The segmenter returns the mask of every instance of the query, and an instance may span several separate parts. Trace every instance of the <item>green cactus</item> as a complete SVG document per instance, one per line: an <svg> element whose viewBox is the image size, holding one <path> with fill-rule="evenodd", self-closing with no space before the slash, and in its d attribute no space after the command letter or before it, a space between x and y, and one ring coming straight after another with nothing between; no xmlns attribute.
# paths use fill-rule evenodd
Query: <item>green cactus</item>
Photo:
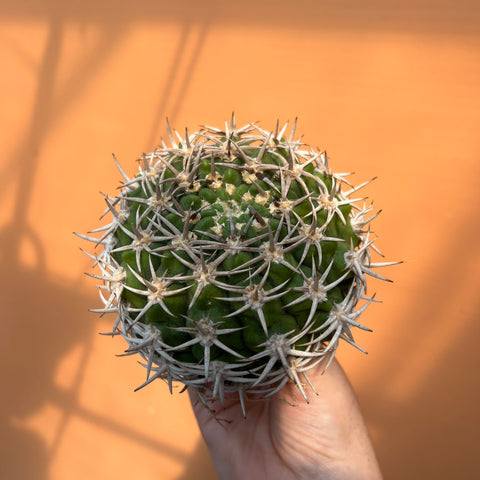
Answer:
<svg viewBox="0 0 480 480"><path fill-rule="evenodd" d="M370 251L375 249L368 225L377 214L367 218L372 207L357 206L361 199L351 197L369 181L354 189L345 179L346 174L332 174L325 152L319 152L294 139L295 124L288 139L284 137L287 126L268 132L253 124L236 129L234 116L224 130L208 127L183 138L167 124L171 143L142 156L137 176L130 179L115 160L124 180L120 194L115 197L106 196L107 212L111 217L110 224L93 231L101 234L100 238L80 235L104 248L98 255L90 255L102 272L93 276L103 281L99 289L105 306L97 312L117 314L113 333L123 336L129 344L126 354L139 353L145 361L147 380L140 388L158 378L197 389L202 399L220 398L223 402L225 393L238 392L243 409L245 395L271 396L289 381L294 381L307 401L303 380L309 382L306 371L325 359L325 369L333 358L340 338L364 352L354 341L351 328L369 330L358 322L359 316L375 298L366 296L366 275L386 280L371 269L397 262L371 263Z"/></svg>

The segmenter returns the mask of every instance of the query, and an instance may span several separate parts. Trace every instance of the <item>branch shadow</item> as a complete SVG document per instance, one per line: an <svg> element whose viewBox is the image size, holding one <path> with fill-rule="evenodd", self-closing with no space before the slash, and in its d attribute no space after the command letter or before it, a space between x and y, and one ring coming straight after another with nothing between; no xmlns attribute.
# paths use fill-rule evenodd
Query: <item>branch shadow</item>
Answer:
<svg viewBox="0 0 480 480"><path fill-rule="evenodd" d="M57 386L53 383L56 367L61 358L77 345L82 343L83 349L87 353L94 326L92 322L85 321L85 307L88 299L60 280L55 281L46 272L42 246L30 231L30 239L37 249L37 264L34 268L25 267L9 254L18 247L18 234L14 226L0 232L2 275L4 279L2 287L3 332L6 337L1 350L0 373L6 394L0 397L0 443L6 447L1 449L3 471L8 472L9 478L46 478L49 460L53 452L38 435L20 425L22 421L52 402ZM75 389L70 394L75 395L81 383L81 372L75 372ZM58 443L58 431L54 443ZM68 415L68 409L63 413ZM28 461L21 460L28 457Z"/></svg>
<svg viewBox="0 0 480 480"><path fill-rule="evenodd" d="M77 417L98 427L119 435L181 463L189 463L179 449L152 436L143 434L121 423L83 407L78 400L92 341L97 332L92 316L87 315L87 308L98 300L79 291L77 286L55 277L48 270L44 246L29 222L29 212L36 180L40 150L46 137L61 116L94 78L94 74L118 45L126 32L112 21L107 25L96 46L81 58L68 81L62 87L56 84L64 33L65 20L57 10L51 15L46 45L38 74L37 89L31 116L23 137L7 166L8 181L15 189L15 201L10 222L0 230L0 263L2 267L1 303L4 320L3 324L4 344L0 352L0 369L6 394L0 398L0 459L2 472L15 479L32 478L42 480L47 478L50 463L59 447L70 419ZM23 425L26 420L51 405L61 411L60 422L48 433L53 439L49 444L38 434ZM71 388L67 390L55 384L55 374L61 358L80 345L82 353L79 370L72 373ZM26 241L34 248L34 266L28 266L21 261L21 247Z"/></svg>
<svg viewBox="0 0 480 480"><path fill-rule="evenodd" d="M190 36L192 36L193 25L188 20L184 25L177 46L167 78L167 82L161 93L155 116L149 136L147 145L153 145L157 137L160 125L164 117L168 116L171 122L174 122L177 115L184 103L184 101L195 72L201 52L204 46L210 26L210 22L208 19L199 23L199 33L193 32L193 36L196 38L192 52L187 51L186 45ZM184 56L188 56L187 66L182 78L176 78L180 76L179 69L181 60ZM172 90L176 82L180 82L180 87L178 93L172 98ZM167 114L166 108L170 102L172 105Z"/></svg>
<svg viewBox="0 0 480 480"><path fill-rule="evenodd" d="M182 464L187 460L181 450L151 435L146 435L81 405L78 399L94 336L99 332L92 314L88 314L87 307L98 301L92 296L81 293L75 286L49 274L44 265L41 246L35 238L30 238L36 245L39 258L35 268L25 267L9 256L18 235L10 229L4 229L0 234L2 275L5 280L2 285L3 335L4 340L0 355L0 372L5 394L0 397L0 459L3 471L8 473L8 478L34 478L40 480L46 478L50 460L54 457L69 421L74 417L121 436ZM37 434L21 425L24 421L47 406L53 406L61 411L61 417L50 433L53 439L49 445ZM67 381L73 386L67 389L56 384L55 377L58 364L67 354L80 344L82 353L78 370L71 373L72 378ZM20 459L29 458L27 462Z"/></svg>

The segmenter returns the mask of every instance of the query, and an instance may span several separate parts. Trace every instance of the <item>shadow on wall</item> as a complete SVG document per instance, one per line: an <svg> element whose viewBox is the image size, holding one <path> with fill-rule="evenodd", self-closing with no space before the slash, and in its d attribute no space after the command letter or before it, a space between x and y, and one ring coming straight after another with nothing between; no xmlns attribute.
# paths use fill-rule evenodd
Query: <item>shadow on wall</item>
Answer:
<svg viewBox="0 0 480 480"><path fill-rule="evenodd" d="M375 446L385 477L392 480L419 479L477 478L479 473L478 454L478 426L480 422L480 389L478 381L478 340L480 333L478 287L478 263L468 248L458 249L457 238L478 238L479 226L472 226L470 216L464 216L448 226L453 235L446 236L435 245L437 263L424 265L424 275L415 281L427 294L416 296L417 303L405 306L388 322L397 332L391 354L386 356L383 362L375 365L375 377L369 382L359 382L357 392L365 414L377 436Z"/></svg>
<svg viewBox="0 0 480 480"><path fill-rule="evenodd" d="M478 365L478 339L480 335L480 329L477 316L471 319L472 330L464 329L458 336L454 336L450 345L444 347L441 357L435 359L435 369L428 375L422 378L420 386L405 399L392 400L382 391L383 387L379 378L370 390L361 385L357 392L366 418L370 420L372 430L379 435L374 444L386 479L397 480L408 478L412 480L457 478L462 479L478 478L478 436L480 392L478 385L478 372L474 365ZM398 364L409 362L408 353L404 348L403 358L398 358ZM411 362L410 368L414 369L421 366Z"/></svg>
<svg viewBox="0 0 480 480"><path fill-rule="evenodd" d="M192 457L188 459L179 451L153 436L149 437L117 422L90 411L78 403L78 398L84 372L83 366L87 364L92 340L98 331L92 316L87 315L87 307L98 301L92 296L81 295L73 286L66 286L62 279L54 279L46 271L41 247L32 235L28 240L37 245L37 265L33 268L24 267L8 254L16 249L17 233L11 229L6 229L0 233L2 276L7 279L2 286L2 348L0 352L0 375L2 379L2 395L0 399L0 445L0 460L3 472L8 472L9 478L46 480L50 462L54 457L70 418L76 417L127 438L143 446L186 465L185 474L180 478L215 478L215 473L205 446L201 441ZM52 405L61 412L59 422L51 427L54 431L49 445L33 431L21 425L24 420ZM71 372L72 378L68 379L69 388L56 386L54 377L59 363L67 353L81 345L81 357L78 371Z"/></svg>
<svg viewBox="0 0 480 480"><path fill-rule="evenodd" d="M127 0L115 0L72 2L33 0L26 2L17 2L13 0L5 0L0 5L0 15L2 19L17 20L45 19L50 17L53 10L66 21L101 23L107 25L113 22L120 28L133 22L198 22L202 23L209 19L213 22L223 25L248 26L268 26L285 29L360 30L373 30L377 32L398 32L460 34L480 33L480 4L475 0L415 0L393 1L369 0L362 2L351 0L345 0L340 3L336 0L298 0L293 3L288 0L265 0L261 2L254 0L245 0L241 2L226 2L219 0L205 0L201 2L195 2L191 0L178 0L174 2L166 0L139 0L133 4Z"/></svg>
<svg viewBox="0 0 480 480"><path fill-rule="evenodd" d="M35 185L39 154L44 140L60 116L90 83L107 56L115 50L125 31L110 22L95 48L84 55L64 89L57 87L56 80L66 21L57 10L49 19L49 34L39 70L36 94L30 119L22 139L8 164L2 168L0 198L10 191L6 186L15 188L15 200L10 222L0 230L0 262L3 278L1 292L3 346L0 352L0 373L4 392L0 399L0 463L4 472L8 472L9 478L46 480L50 462L54 457L69 420L75 416L130 439L185 464L186 472L206 472L211 479L216 476L202 441L191 459L185 459L182 453L153 437L146 436L126 426L87 410L78 403L78 395L91 347L90 343L98 331L92 316L87 315L87 308L97 302L96 295L86 296L78 291L75 285L69 285L49 273L43 247L32 226L28 222L31 197ZM22 425L23 421L50 405L59 409L61 418L57 426L52 426L51 439L48 445L38 434ZM56 385L54 376L60 362L67 354L80 346L81 350L80 366L67 383L73 386L67 389ZM26 243L33 248L35 255L34 266L29 267L20 262L20 249Z"/></svg>
<svg viewBox="0 0 480 480"><path fill-rule="evenodd" d="M12 227L0 232L2 276L7 279L2 286L2 309L4 313L2 321L3 338L0 363L3 393L0 399L1 420L0 433L2 471L8 472L10 478L36 478L40 480L46 478L49 459L56 449L78 393L75 387L81 385L83 371L72 372L71 384L75 386L69 391L62 391L54 383L53 377L58 363L64 355L77 345L82 344L82 365L86 360L89 349L88 338L92 338L93 324L85 319L86 306L90 300L79 295L74 289L66 287L59 281L53 281L46 271L41 247L32 235L28 239L37 247L37 265L33 268L26 269L10 253L16 251L18 236ZM19 426L20 421L41 410L48 403L61 404L63 408L63 417L49 449L35 433Z"/></svg>
<svg viewBox="0 0 480 480"><path fill-rule="evenodd" d="M34 19L50 21L51 28L39 74L37 93L30 124L18 149L7 167L12 174L0 176L0 182L13 181L18 185L13 222L0 233L0 263L2 267L2 289L3 333L0 368L4 393L1 397L0 437L2 446L0 461L13 478L46 479L49 461L61 439L63 430L71 415L78 412L76 388L64 392L55 385L53 376L61 359L79 344L82 348L84 365L88 357L89 341L98 329L85 313L92 300L47 272L42 245L38 242L33 228L27 223L30 195L33 190L38 153L57 116L81 94L105 59L118 45L132 21L175 22L185 26L183 38L188 36L188 24L229 23L240 25L268 25L280 28L323 28L343 30L363 29L451 34L480 34L480 3L472 1L423 0L399 2L342 2L341 9L335 1L300 0L294 3L277 0L260 3L247 0L239 4L208 0L202 3L187 1L169 2L140 0L133 5L128 1L80 2L49 2L33 0L29 2L4 1L0 5L0 18L15 21ZM469 424L469 415L480 400L468 394L476 379L471 377L476 341L471 331L457 333L452 344L446 345L433 373L422 379L422 384L407 401L398 405L397 415L392 415L392 402L379 403L376 387L359 392L368 417L377 419L383 438L378 452L384 460L384 470L393 472L390 478L411 478L412 465L419 450L425 459L424 471L415 478L428 478L434 469L436 478L452 478L454 465L472 465L476 436ZM101 23L103 35L95 49L83 58L63 91L54 88L62 40L63 25L68 21ZM18 421L40 411L48 403L60 405L63 418L49 447L35 433L17 425ZM190 478L213 478L214 474L206 449L201 443L178 480ZM146 438L126 430L123 426L82 412L85 417L121 434L125 434L151 448L169 448L153 438ZM27 240L36 247L36 267L28 268L19 263L19 245ZM423 311L418 322L441 311L441 304ZM451 448L452 437L459 433L459 423L466 425L457 448ZM72 385L80 385L83 373L81 369L74 374ZM465 225L458 238L470 238L469 225ZM163 110L168 89L162 95L159 110ZM28 462L17 461L20 450ZM458 260L452 259L452 265L442 264L444 272ZM206 33L206 29L197 44L199 50ZM438 458L437 451L452 455ZM177 56L184 51L180 40ZM183 99L179 97L175 108L179 109ZM445 405L449 408L450 416L445 418ZM176 78L173 65L169 78ZM412 339L406 338L407 349ZM191 69L195 68L194 54Z"/></svg>
<svg viewBox="0 0 480 480"><path fill-rule="evenodd" d="M480 230L478 223L472 221L472 214L467 210L462 215L445 222L445 234L439 236L423 259L417 278L409 278L409 290L417 290L417 294L409 296L392 317L384 320L395 333L382 362L374 363L375 375L366 381L359 381L357 391L363 410L375 435L375 446L386 479L397 480L408 478L412 480L460 478L479 478L478 451L478 427L480 423L480 387L478 379L480 324L479 320L480 300L478 296L480 257L465 245L459 249L459 239L479 238ZM475 177L477 186L471 188L473 204L480 187L480 177Z"/></svg>

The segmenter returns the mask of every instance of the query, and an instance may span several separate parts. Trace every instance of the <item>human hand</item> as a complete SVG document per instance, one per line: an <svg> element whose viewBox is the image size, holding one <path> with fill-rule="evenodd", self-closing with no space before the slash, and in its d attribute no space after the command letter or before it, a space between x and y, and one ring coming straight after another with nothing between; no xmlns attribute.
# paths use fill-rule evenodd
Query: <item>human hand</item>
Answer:
<svg viewBox="0 0 480 480"><path fill-rule="evenodd" d="M247 419L244 418L238 397L234 399L225 398L225 408L217 401L208 404L216 413L216 417L199 401L196 392L189 389L190 397L197 420L217 471L222 480L291 480L295 479L362 480L378 480L382 478L372 445L354 393L340 365L335 360L322 376L322 367L318 366L307 373L319 394L311 394L307 405L294 383L289 383L279 392L270 399L246 401ZM226 418L227 422L221 424L218 418Z"/></svg>

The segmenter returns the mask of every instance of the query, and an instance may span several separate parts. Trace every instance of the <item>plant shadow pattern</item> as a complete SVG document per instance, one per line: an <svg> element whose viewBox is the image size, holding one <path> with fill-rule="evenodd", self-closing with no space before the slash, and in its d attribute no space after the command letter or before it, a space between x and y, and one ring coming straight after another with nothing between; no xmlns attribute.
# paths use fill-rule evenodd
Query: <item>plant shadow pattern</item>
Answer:
<svg viewBox="0 0 480 480"><path fill-rule="evenodd" d="M293 5L285 1L259 3L247 0L239 10L235 5L208 0L200 4L189 1L169 2L140 0L133 5L125 0L97 2L48 2L34 0L30 2L0 2L0 17L18 22L34 20L49 22L50 30L44 57L39 70L37 93L30 121L23 138L4 170L15 173L0 177L2 185L14 177L17 190L14 219L0 234L2 275L3 279L1 288L4 338L0 366L4 385L0 408L1 465L11 478L47 479L49 466L69 419L76 415L154 450L162 451L186 464L184 474L178 478L199 478L200 473L212 472L210 463L205 464L205 447L201 444L190 459L184 459L179 452L153 437L148 437L86 410L78 404L78 389L64 390L55 385L53 376L61 359L76 347L81 346L82 360L86 364L91 337L98 331L86 310L96 302L94 295L86 295L48 271L43 247L26 219L36 178L37 161L44 139L70 106L93 80L96 72L123 41L130 25L136 22L178 22L185 27L184 40L188 37L188 25L213 25L223 23L261 25L287 29L318 28L320 17L322 29L355 31L360 30L450 35L480 34L480 6L471 0L451 1L386 2L372 1L360 5L352 0L342 3L301 0ZM437 363L435 370L423 378L421 385L408 401L399 405L396 416L391 416L392 401L383 406L371 389L359 387L360 399L368 418L376 418L374 426L384 430L379 450L385 472L392 472L391 478L413 478L412 471L418 467L418 478L425 478L430 471L424 462L437 462L435 478L449 478L458 472L449 470L455 462L472 468L474 454L469 448L461 450L462 445L475 445L475 438L468 423L478 403L478 389L471 389L476 378L470 378L476 347L475 336L466 331L458 334ZM102 34L99 44L81 59L64 88L59 90L55 83L64 26L69 22L100 24ZM49 446L32 430L20 426L21 421L51 403L61 409L62 419ZM19 261L19 246L25 240L35 245L37 264L27 268ZM459 432L458 422L464 423L464 437L454 452L454 463L446 454L439 462L437 452L447 452L449 448L442 439L451 438ZM178 76L173 66L157 107L163 116L171 86ZM83 370L75 371L73 384L81 385ZM431 457L415 460L418 448ZM457 374L455 381L446 386L445 371L451 377ZM469 237L469 221L465 220L463 239ZM180 110L182 95L174 101L175 113ZM185 54L181 39L177 49L178 57ZM438 421L445 413L446 406L451 414L443 423ZM416 310L405 307L399 318ZM433 311L442 312L442 302L437 302ZM155 137L158 126L154 123L150 137ZM203 29L198 41L203 41L208 32ZM193 71L196 67L195 56L189 61ZM186 92L189 79L180 79ZM425 317L431 313L423 311Z"/></svg>

